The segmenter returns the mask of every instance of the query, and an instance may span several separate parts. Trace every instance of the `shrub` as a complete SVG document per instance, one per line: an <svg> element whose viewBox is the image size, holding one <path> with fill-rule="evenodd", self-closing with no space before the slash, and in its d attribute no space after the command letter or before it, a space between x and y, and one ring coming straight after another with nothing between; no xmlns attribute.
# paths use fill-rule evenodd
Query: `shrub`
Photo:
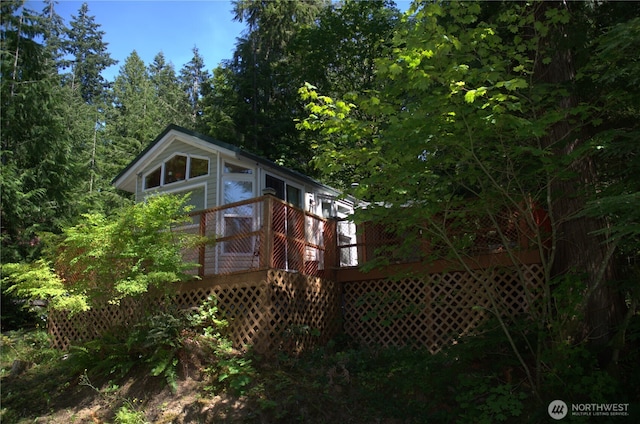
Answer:
<svg viewBox="0 0 640 424"><path fill-rule="evenodd" d="M23 298L40 300L48 299L51 307L72 312L87 311L96 303L102 304L106 301L116 302L127 296L136 296L146 293L152 286L164 291L174 282L194 277L186 273L198 265L183 262L182 251L205 241L199 237L174 230L179 226L190 222L185 205L188 196L157 195L144 202L128 206L111 216L99 214L85 214L77 225L65 228L61 236L43 235L46 246L44 258L36 262L24 264L7 264L2 266L7 291Z"/></svg>

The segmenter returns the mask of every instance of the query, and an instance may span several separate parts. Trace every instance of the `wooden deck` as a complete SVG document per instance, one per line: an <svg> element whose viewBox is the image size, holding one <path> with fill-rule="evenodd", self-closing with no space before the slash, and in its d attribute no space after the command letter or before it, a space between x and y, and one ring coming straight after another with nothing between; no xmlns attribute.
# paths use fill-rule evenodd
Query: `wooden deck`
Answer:
<svg viewBox="0 0 640 424"><path fill-rule="evenodd" d="M393 252L395 240L367 225L356 233L352 223L317 216L296 208L269 195L192 214L193 224L178 229L209 237L211 242L184 253L185 259L201 265L192 272L201 279L178 283L174 294L168 301L181 308L192 308L211 296L216 296L221 313L230 321L229 336L238 349L251 344L260 353L271 355L283 350L294 354L322 343L342 332L366 346L423 346L434 352L464 336L469 335L491 315L512 316L527 313L541 297L545 282L540 249L535 249L523 235L525 230L508 235L519 243L505 250L487 237L494 230L483 228L462 262L434 257L432 248L422 242L424 250L415 252L420 259L401 263L392 255L390 264L363 272L362 264ZM129 327L159 303L151 294L141 299L126 299L119 305L110 305L70 318L54 310L49 316L49 330L55 347L66 348L72 343L95 338L114 328Z"/></svg>
<svg viewBox="0 0 640 424"><path fill-rule="evenodd" d="M367 275L382 275L396 270L430 274L463 266L459 260L452 260L437 256L427 240L417 241L408 258L398 253L402 238L388 232L382 225L369 223L358 225L344 219L324 218L300 209L270 195L192 213L193 224L179 229L210 238L210 243L185 253L185 259L200 264L196 272L200 278L259 270L279 269L314 276L335 279L339 282L352 281L360 279L362 266L383 257L388 260L384 270L370 271ZM463 234L473 241L463 253L465 266L475 269L497 266L507 266L519 263L528 264L540 262L540 250L532 241L532 231L522 224L496 229L489 222L478 229L476 225ZM495 234L502 234L503 241Z"/></svg>
<svg viewBox="0 0 640 424"><path fill-rule="evenodd" d="M446 259L440 259L431 261L400 263L390 265L365 271L359 266L353 267L342 267L336 271L336 281L340 283L374 279L389 278L397 276L426 275L458 271L475 270L536 264L541 264L540 250L524 250L513 252L502 252L481 254L463 259L464 263L456 260Z"/></svg>

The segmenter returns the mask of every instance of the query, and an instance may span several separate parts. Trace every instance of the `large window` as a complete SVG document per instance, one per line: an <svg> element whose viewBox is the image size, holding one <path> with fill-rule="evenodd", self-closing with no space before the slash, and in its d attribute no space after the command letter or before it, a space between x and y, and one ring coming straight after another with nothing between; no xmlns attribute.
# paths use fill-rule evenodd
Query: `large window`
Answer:
<svg viewBox="0 0 640 424"><path fill-rule="evenodd" d="M228 241L223 244L223 252L230 253L252 254L254 249L253 242L253 237L241 237L254 231L254 204L246 204L225 210L224 219L224 237L241 236L233 240ZM224 167L222 190L223 190L223 203L228 204L250 199L255 197L254 188L254 171L253 169L230 163L225 162Z"/></svg>
<svg viewBox="0 0 640 424"><path fill-rule="evenodd" d="M207 158L181 154L176 154L148 173L144 177L144 189L146 190L199 177L204 176L209 174L209 159Z"/></svg>

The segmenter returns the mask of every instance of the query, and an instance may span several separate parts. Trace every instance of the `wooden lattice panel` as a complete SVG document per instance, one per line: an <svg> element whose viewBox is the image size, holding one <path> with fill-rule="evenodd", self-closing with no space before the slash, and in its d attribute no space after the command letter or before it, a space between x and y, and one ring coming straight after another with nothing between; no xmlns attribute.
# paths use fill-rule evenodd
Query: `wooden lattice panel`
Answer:
<svg viewBox="0 0 640 424"><path fill-rule="evenodd" d="M153 308L158 308L158 299L150 298L136 302L131 299L122 299L118 305L110 304L100 308L95 308L88 312L82 312L70 316L67 312L50 310L48 320L48 329L54 348L67 349L71 343L83 342L92 340L103 335L109 331L119 328L130 328L144 316L146 312Z"/></svg>
<svg viewBox="0 0 640 424"><path fill-rule="evenodd" d="M536 263L515 268L497 268L467 272L446 272L432 274L425 278L407 278L398 280L380 279L346 283L344 287L344 328L346 333L364 345L373 346L403 346L408 345L425 347L434 352L458 338L470 333L492 313L508 316L525 312L539 295L539 291L544 280L541 266Z"/></svg>
<svg viewBox="0 0 640 424"><path fill-rule="evenodd" d="M204 281L179 284L175 294L169 298L169 303L182 309L189 309L199 306L210 297L216 297L220 315L229 321L228 335L236 348L244 348L250 345L259 353L270 355L281 349L294 353L327 341L339 330L340 298L339 291L336 283L319 278L278 270L254 272ZM146 312L159 310L163 304L158 297L149 296L140 300L125 299L118 305L110 305L70 317L64 313L52 311L49 317L49 331L55 348L67 349L71 343L92 340L115 328L130 328L144 316Z"/></svg>
<svg viewBox="0 0 640 424"><path fill-rule="evenodd" d="M316 277L295 273L291 273L280 270L269 270L269 277L272 291L270 295L271 319L270 323L271 339L278 349L283 349L292 353L298 353L303 350L326 342L340 330L340 290L335 282Z"/></svg>
<svg viewBox="0 0 640 424"><path fill-rule="evenodd" d="M280 350L296 353L325 342L338 333L342 321L346 333L367 346L385 346L422 345L434 352L458 338L471 333L491 312L509 316L525 312L540 295L544 274L540 264L530 264L517 267L497 267L483 270L434 273L424 278L380 279L358 281L341 284L317 277L280 270L257 271L179 285L171 301L175 306L185 309L195 308L211 296L216 297L220 312L229 322L228 335L237 349L252 345L257 352L270 355ZM114 328L131 328L147 311L158 310L162 304L158 298L150 296L138 301L125 299L118 305L110 305L71 317L53 310L49 318L49 330L55 347L66 349L73 342L91 340Z"/></svg>

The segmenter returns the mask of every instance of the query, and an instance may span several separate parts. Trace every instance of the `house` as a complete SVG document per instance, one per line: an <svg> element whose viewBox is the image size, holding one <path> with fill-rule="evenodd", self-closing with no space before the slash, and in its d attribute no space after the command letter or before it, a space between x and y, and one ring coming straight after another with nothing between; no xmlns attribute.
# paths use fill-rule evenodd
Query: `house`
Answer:
<svg viewBox="0 0 640 424"><path fill-rule="evenodd" d="M119 174L112 181L116 188L135 194L136 202L153 193L182 193L191 192L191 203L198 211L260 196L267 187L275 190L275 196L296 207L324 217L345 217L353 212L353 200L339 199L340 192L300 173L278 165L273 162L234 146L171 124Z"/></svg>
<svg viewBox="0 0 640 424"><path fill-rule="evenodd" d="M397 237L379 223L364 223L356 238L355 225L347 220L333 219L347 217L354 209L354 200L342 198L339 192L310 178L240 149L179 127L169 126L113 180L117 188L133 193L138 202L155 193L192 193L193 222L180 230L213 237L214 243L196 247L187 259L197 261L201 280L191 279L175 285L176 292L170 301L179 308L190 308L214 296L222 313L230 321L229 334L236 348L252 345L260 354L275 354L282 349L295 353L326 342L341 331L366 346L423 346L434 352L471 333L490 317L530 313L544 291L546 276L541 257L543 251L530 242L528 222L521 221L515 227L512 213L507 213L504 227L497 231L494 220L474 222L467 238L474 241L462 262L448 259L421 260L405 263L390 261L388 265L367 271L357 267L377 254L376 247L391 245L392 249ZM157 307L157 298L147 296L137 300L130 297L119 304L108 304L100 311L70 317L65 313L49 313L49 329L54 346L67 348L72 340L88 340L125 323L135 322L146 311ZM519 246L509 251L495 247L495 233L503 234L498 241L518 240ZM435 249L426 243L416 249Z"/></svg>
<svg viewBox="0 0 640 424"><path fill-rule="evenodd" d="M237 147L171 124L113 180L114 187L134 194L136 202L156 193L191 194L190 201L194 212L216 211L216 217L201 215L200 223L216 221L204 231L195 217L192 231L214 236L219 241L217 250L210 248L199 256L206 255L201 264L206 273L216 274L258 268L260 249L265 244L259 233L266 225L260 205L250 202L266 193L272 194L290 208L279 222L275 220L270 230L275 230L276 250L280 249L280 260L266 265L289 270L307 266L301 262L317 262L321 270L323 259L323 221L316 218L345 218L354 211L354 199L343 198L340 192L309 177ZM341 225L340 241L345 245L355 241L355 226ZM293 209L301 210L307 216L294 220ZM300 253L296 259L291 252L297 249ZM302 238L307 246L298 247ZM297 227L300 231L298 235L294 234ZM294 262L301 265L292 266Z"/></svg>

